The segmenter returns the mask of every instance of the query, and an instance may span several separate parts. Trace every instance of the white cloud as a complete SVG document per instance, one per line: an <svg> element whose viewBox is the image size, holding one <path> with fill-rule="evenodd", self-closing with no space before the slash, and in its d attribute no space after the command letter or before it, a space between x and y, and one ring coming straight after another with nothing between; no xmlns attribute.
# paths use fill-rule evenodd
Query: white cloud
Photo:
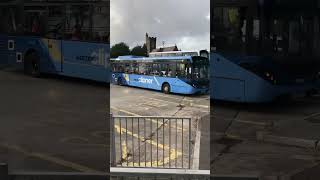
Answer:
<svg viewBox="0 0 320 180"><path fill-rule="evenodd" d="M161 20L159 18L155 17L154 19L157 23L161 24Z"/></svg>
<svg viewBox="0 0 320 180"><path fill-rule="evenodd" d="M150 36L157 36L157 45L162 47L162 41L165 41L165 46L177 44L178 48L184 50L192 50L209 49L210 39L210 17L209 0L111 0L111 45L120 42L125 42L132 47L138 44L143 44L145 40L145 33L148 32Z"/></svg>
<svg viewBox="0 0 320 180"><path fill-rule="evenodd" d="M210 48L210 44L208 42L210 41L209 36L210 38L210 33L208 33L206 34L192 37L190 36L183 37L179 39L177 44L179 48L180 47L183 46L184 49L182 49L188 51L192 51L194 50L199 51L204 49L209 50Z"/></svg>

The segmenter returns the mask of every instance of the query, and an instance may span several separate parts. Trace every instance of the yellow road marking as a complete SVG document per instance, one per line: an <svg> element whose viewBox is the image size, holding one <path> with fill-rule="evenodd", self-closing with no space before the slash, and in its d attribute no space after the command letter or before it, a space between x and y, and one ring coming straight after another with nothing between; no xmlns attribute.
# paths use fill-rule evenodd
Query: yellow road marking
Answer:
<svg viewBox="0 0 320 180"><path fill-rule="evenodd" d="M26 155L30 157L38 158L53 163L66 167L79 171L84 172L101 173L101 172L85 166L75 163L68 161L55 157L42 153L33 152L29 152L20 147L16 145L12 145L5 143L1 144L1 146L11 150L13 150Z"/></svg>
<svg viewBox="0 0 320 180"><path fill-rule="evenodd" d="M114 107L112 107L110 108L121 112L123 112L129 114L133 116L141 116L141 115L128 111ZM159 123L158 121L150 119L151 118L146 118L146 120L150 121L156 124ZM177 129L181 131L184 130L184 131L189 130L184 128L185 129L180 128L182 127L177 127ZM162 126L162 123L160 123L160 126L158 128ZM167 126L167 124L164 125Z"/></svg>
<svg viewBox="0 0 320 180"><path fill-rule="evenodd" d="M150 140L146 140L145 138L126 130L125 128L120 128L120 126L116 125L115 124L115 128L120 135L120 131L122 133L127 133L132 136L140 140L141 141L145 141L145 142L158 147L165 150L170 150L169 157L164 158L164 160L155 161L149 162L140 162L140 164L135 162L131 162L126 166L132 167L137 166L141 166L141 164L145 164L147 166L145 167L150 167L163 166L164 164L168 164L170 160L174 160L183 154L181 152L169 147L169 146L157 143L157 142ZM122 150L126 150L122 152L123 154L127 155L127 148L123 146L126 146L127 145L124 143L122 143ZM123 163L126 164L128 163ZM122 158L124 158L123 156ZM126 156L125 157L126 159Z"/></svg>
<svg viewBox="0 0 320 180"><path fill-rule="evenodd" d="M122 159L126 159L127 157L127 149L125 141L123 141L122 144Z"/></svg>

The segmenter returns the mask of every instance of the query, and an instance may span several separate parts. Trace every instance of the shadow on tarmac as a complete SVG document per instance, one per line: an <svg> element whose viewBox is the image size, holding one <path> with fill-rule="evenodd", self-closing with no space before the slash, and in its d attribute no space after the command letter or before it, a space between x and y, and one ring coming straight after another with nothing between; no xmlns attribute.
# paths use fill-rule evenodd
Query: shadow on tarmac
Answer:
<svg viewBox="0 0 320 180"><path fill-rule="evenodd" d="M250 112L265 112L280 113L285 111L303 108L313 107L320 104L320 97L318 96L309 96L311 97L291 98L286 98L278 99L272 102L264 103L242 103L226 101L215 100L211 100L210 103L212 108L224 108L238 110L244 110Z"/></svg>

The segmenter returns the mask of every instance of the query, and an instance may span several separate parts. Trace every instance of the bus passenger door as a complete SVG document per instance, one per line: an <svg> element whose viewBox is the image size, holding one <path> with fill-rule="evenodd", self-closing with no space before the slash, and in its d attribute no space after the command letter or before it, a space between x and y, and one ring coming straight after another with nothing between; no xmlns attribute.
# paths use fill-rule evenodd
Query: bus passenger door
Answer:
<svg viewBox="0 0 320 180"><path fill-rule="evenodd" d="M62 55L62 49L61 40L50 39L46 39L47 43L46 43L48 51L48 62L45 63L50 67L48 67L50 71L56 72L57 73L62 72L62 66L63 62Z"/></svg>

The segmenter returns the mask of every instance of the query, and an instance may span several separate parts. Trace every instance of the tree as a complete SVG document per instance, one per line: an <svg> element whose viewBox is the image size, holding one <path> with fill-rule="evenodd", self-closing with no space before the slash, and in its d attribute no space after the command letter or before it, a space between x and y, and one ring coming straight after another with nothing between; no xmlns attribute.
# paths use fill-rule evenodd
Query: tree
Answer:
<svg viewBox="0 0 320 180"><path fill-rule="evenodd" d="M129 55L130 55L130 50L128 45L123 42L116 44L111 47L111 50L110 54L111 58L117 58L118 56Z"/></svg>
<svg viewBox="0 0 320 180"><path fill-rule="evenodd" d="M133 49L132 47L131 54L131 55L138 56L147 56L147 48L145 44L143 46L139 46L139 45L134 47Z"/></svg>

